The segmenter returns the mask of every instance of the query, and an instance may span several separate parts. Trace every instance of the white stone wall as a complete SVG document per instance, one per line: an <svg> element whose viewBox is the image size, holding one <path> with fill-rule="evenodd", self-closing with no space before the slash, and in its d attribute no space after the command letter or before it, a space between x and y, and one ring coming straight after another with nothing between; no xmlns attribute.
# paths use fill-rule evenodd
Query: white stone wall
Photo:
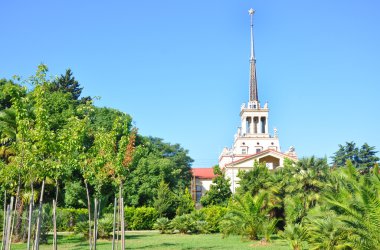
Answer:
<svg viewBox="0 0 380 250"><path fill-rule="evenodd" d="M212 183L212 179L199 179L197 178L196 182L198 183L196 184L202 186L202 196L208 191L210 190L210 187Z"/></svg>

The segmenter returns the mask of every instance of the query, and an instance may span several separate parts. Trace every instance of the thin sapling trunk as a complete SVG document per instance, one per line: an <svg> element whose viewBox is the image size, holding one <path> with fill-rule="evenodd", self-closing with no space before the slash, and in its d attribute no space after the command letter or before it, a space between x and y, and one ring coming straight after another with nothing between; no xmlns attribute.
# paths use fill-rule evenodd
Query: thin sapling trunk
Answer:
<svg viewBox="0 0 380 250"><path fill-rule="evenodd" d="M3 225L2 240L1 250L3 250L4 246L5 233L6 223L6 218L7 206L6 201L7 195L5 190L4 193L4 203L3 218Z"/></svg>
<svg viewBox="0 0 380 250"><path fill-rule="evenodd" d="M87 198L88 214L88 223L89 229L88 233L89 239L89 249L92 250L92 242L91 225L91 205L89 191L88 185L86 180L84 180L86 191Z"/></svg>
<svg viewBox="0 0 380 250"><path fill-rule="evenodd" d="M56 221L56 202L53 198L53 231L54 229L53 234L53 250L57 250L57 238Z"/></svg>
<svg viewBox="0 0 380 250"><path fill-rule="evenodd" d="M8 206L7 217L7 229L5 241L5 245L4 249L6 250L10 249L11 239L12 217L12 212L13 207L14 197L11 197L10 205Z"/></svg>
<svg viewBox="0 0 380 250"><path fill-rule="evenodd" d="M34 249L37 250L39 250L40 233L41 229L42 217L42 209L43 199L45 183L45 179L43 179L41 189L41 191L39 203L39 207L37 221L37 230L35 240L35 245Z"/></svg>
<svg viewBox="0 0 380 250"><path fill-rule="evenodd" d="M34 191L33 184L31 184L31 194L29 206L28 223L28 228L27 245L27 250L30 250L31 232L32 224L32 217L34 201Z"/></svg>
<svg viewBox="0 0 380 250"><path fill-rule="evenodd" d="M115 237L116 227L115 229L116 225L116 212L117 208L116 210L117 204L117 199L115 196L114 203L114 207L113 222L113 226L112 241L112 250L115 250Z"/></svg>
<svg viewBox="0 0 380 250"><path fill-rule="evenodd" d="M94 235L93 244L93 249L96 250L97 240L97 212L98 204L97 204L98 202L96 197L94 200L94 228L93 237Z"/></svg>

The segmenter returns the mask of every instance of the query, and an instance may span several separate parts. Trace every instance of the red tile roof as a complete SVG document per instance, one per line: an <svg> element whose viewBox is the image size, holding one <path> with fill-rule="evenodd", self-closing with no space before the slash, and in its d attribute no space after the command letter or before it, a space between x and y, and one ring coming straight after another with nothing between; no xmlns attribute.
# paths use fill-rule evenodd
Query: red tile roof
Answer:
<svg viewBox="0 0 380 250"><path fill-rule="evenodd" d="M201 179L211 179L215 177L214 173L213 172L213 168L192 168L192 172L193 176L198 178Z"/></svg>

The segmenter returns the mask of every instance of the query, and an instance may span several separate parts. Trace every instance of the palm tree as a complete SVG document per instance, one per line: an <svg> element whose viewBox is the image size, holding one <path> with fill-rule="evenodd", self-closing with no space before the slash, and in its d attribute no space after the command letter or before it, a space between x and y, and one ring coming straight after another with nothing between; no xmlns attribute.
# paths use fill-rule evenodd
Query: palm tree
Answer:
<svg viewBox="0 0 380 250"><path fill-rule="evenodd" d="M281 237L287 240L288 240L289 243L293 250L302 250L304 242L305 241L307 237L307 233L305 228L300 224L294 224L288 223L290 224L287 224L284 230L281 234Z"/></svg>
<svg viewBox="0 0 380 250"><path fill-rule="evenodd" d="M348 161L345 168L338 169L334 173L334 179L325 192L325 197L322 201L325 210L332 210L336 215L336 220L340 222L345 230L336 231L332 231L335 235L339 233L343 236L348 235L346 241L351 246L355 249L377 249L380 244L380 236L378 232L380 228L380 178L377 166L370 175L360 175L352 163ZM314 230L315 237L320 238L316 241L321 241L326 231ZM325 221L321 221L321 227L325 227L334 222ZM319 217L326 217L325 213L321 213Z"/></svg>
<svg viewBox="0 0 380 250"><path fill-rule="evenodd" d="M345 229L345 225L339 218L334 211L328 210L321 210L321 207L317 207L311 211L304 221L305 226L307 229L308 241L311 249L318 250L350 249L352 249L352 244L348 241L349 234Z"/></svg>
<svg viewBox="0 0 380 250"><path fill-rule="evenodd" d="M248 237L251 240L257 240L259 235L262 231L262 227L263 223L266 223L271 208L268 203L268 193L264 192L260 192L257 196L252 197L250 193L247 193L243 196L235 196L235 199L231 202L229 206L229 210L226 215L222 223L222 230L224 235L237 234Z"/></svg>
<svg viewBox="0 0 380 250"><path fill-rule="evenodd" d="M284 201L285 205L285 216L291 218L291 223L300 223L302 219L306 214L308 210L314 207L321 198L321 192L325 186L327 181L329 178L329 168L327 163L327 159L313 157L300 159L296 164L294 168L290 171L287 179L286 194ZM292 213L294 214L289 217Z"/></svg>
<svg viewBox="0 0 380 250"><path fill-rule="evenodd" d="M240 180L239 184L240 186L237 191L241 194L244 194L248 192L253 196L254 196L259 193L260 190L264 190L272 186L272 177L271 173L264 163L258 163L257 160L254 164L253 168L249 171L245 171L239 172L238 176L239 176Z"/></svg>

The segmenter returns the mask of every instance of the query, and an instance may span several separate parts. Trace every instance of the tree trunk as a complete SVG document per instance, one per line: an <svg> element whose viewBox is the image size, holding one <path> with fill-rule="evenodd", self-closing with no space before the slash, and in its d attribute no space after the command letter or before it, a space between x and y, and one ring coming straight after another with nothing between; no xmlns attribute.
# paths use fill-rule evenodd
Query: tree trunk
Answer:
<svg viewBox="0 0 380 250"><path fill-rule="evenodd" d="M91 205L89 191L88 185L86 180L84 180L86 191L87 198L88 214L88 223L89 229L88 233L89 239L89 249L92 250L92 242L91 225Z"/></svg>
<svg viewBox="0 0 380 250"><path fill-rule="evenodd" d="M122 244L121 249L124 250L125 250L125 225L124 221L125 223L124 216L124 200L122 196L121 201L121 237L122 241L121 242Z"/></svg>
<svg viewBox="0 0 380 250"><path fill-rule="evenodd" d="M19 199L21 183L21 177L19 173L18 180L18 185L16 194L16 198L14 206L12 222L11 226L10 237L10 242L9 249L12 241L12 237L14 229L14 225L16 216L16 212L19 210L17 209L19 204L18 204L20 199ZM21 215L17 214L17 218Z"/></svg>
<svg viewBox="0 0 380 250"><path fill-rule="evenodd" d="M55 179L56 189L55 199L53 199L53 249L56 250L57 250L57 235L56 218L56 213L58 197L59 187L58 183L58 179Z"/></svg>
<svg viewBox="0 0 380 250"><path fill-rule="evenodd" d="M97 229L95 233L96 233L96 238L97 240L98 232L98 225L100 214L101 200L98 200L97 216L96 226L96 230Z"/></svg>
<svg viewBox="0 0 380 250"><path fill-rule="evenodd" d="M5 249L4 248L5 231L6 225L6 216L7 208L6 199L7 195L5 190L4 193L4 204L3 219L3 226L2 241L1 250Z"/></svg>
<svg viewBox="0 0 380 250"><path fill-rule="evenodd" d="M117 203L118 201L117 208L117 218L116 216L117 221L116 226L117 230L115 231L117 231L116 238L116 250L119 250L119 242L120 230L121 232L120 227L120 203L118 197L117 199Z"/></svg>
<svg viewBox="0 0 380 250"><path fill-rule="evenodd" d="M7 237L8 239L7 235L8 221L10 206L11 205L7 205L6 212L4 215L5 219L5 224L3 229L4 235L3 239L2 240L2 250L4 249L7 250Z"/></svg>
<svg viewBox="0 0 380 250"><path fill-rule="evenodd" d="M22 216L24 209L25 204L23 200L21 199L19 199L17 211L17 219L14 231L15 237L15 242L18 242L22 240L21 230L22 224Z"/></svg>
<svg viewBox="0 0 380 250"><path fill-rule="evenodd" d="M53 198L53 250L57 250L57 238L56 221L56 202Z"/></svg>
<svg viewBox="0 0 380 250"><path fill-rule="evenodd" d="M32 216L34 200L34 193L33 184L31 184L31 192L32 190L29 206L28 223L28 228L27 245L27 250L30 250L31 231L32 225Z"/></svg>
<svg viewBox="0 0 380 250"><path fill-rule="evenodd" d="M120 214L121 234L121 249L124 250L125 248L125 228L124 221L125 223L124 216L124 206L122 194L122 184L120 184L119 191L120 209Z"/></svg>
<svg viewBox="0 0 380 250"><path fill-rule="evenodd" d="M94 201L94 226L93 237L94 235L93 242L93 249L96 250L97 230L97 209L98 205L97 202L97 198L95 198Z"/></svg>
<svg viewBox="0 0 380 250"><path fill-rule="evenodd" d="M7 250L9 250L11 245L11 237L12 219L13 205L14 197L11 197L10 205L8 206L7 217L7 225L6 232L5 245L4 249Z"/></svg>
<svg viewBox="0 0 380 250"><path fill-rule="evenodd" d="M114 203L114 208L113 223L113 230L112 237L113 235L112 242L112 250L115 250L115 236L116 228L115 230L116 224L116 211L117 203L117 199L115 196Z"/></svg>
<svg viewBox="0 0 380 250"><path fill-rule="evenodd" d="M35 240L35 245L34 250L39 250L40 233L41 229L42 217L42 210L43 198L45 183L45 178L42 182L40 198L39 203L39 207L37 221L37 228Z"/></svg>

